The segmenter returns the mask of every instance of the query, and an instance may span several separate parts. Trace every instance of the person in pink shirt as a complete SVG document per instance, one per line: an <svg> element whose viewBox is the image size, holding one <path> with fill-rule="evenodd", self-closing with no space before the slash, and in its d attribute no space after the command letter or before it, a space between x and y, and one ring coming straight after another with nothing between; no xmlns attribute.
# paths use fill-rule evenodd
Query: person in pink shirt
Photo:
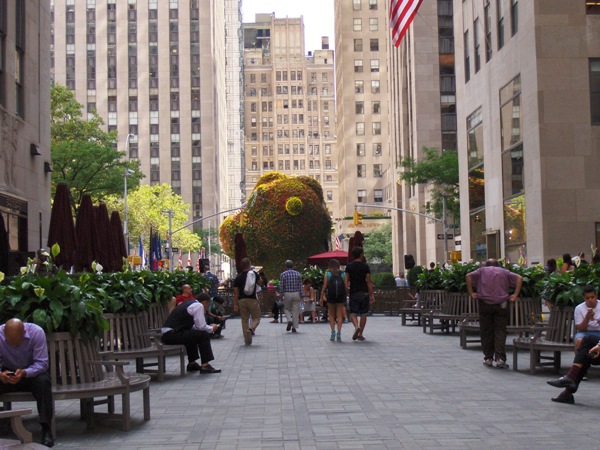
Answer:
<svg viewBox="0 0 600 450"><path fill-rule="evenodd" d="M500 267L498 261L494 259L489 259L484 266L466 275L467 289L472 299L479 302L480 334L484 357L484 366L491 367L495 358L496 368L507 368L505 345L507 330L508 318L507 301L516 301L520 293L523 280L521 276L510 271ZM514 287L514 292L510 295L510 289Z"/></svg>

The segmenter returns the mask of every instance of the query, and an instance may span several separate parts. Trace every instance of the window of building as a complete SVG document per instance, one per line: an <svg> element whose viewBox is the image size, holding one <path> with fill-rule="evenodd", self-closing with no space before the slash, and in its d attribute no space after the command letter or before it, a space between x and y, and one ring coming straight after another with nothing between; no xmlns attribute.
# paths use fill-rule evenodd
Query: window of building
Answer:
<svg viewBox="0 0 600 450"><path fill-rule="evenodd" d="M474 55L474 72L477 73L480 69L480 65L481 61L480 56L480 50L479 27L479 18L476 18L473 25Z"/></svg>
<svg viewBox="0 0 600 450"><path fill-rule="evenodd" d="M378 31L378 19L376 18L370 18L369 21L369 25L370 31Z"/></svg>
<svg viewBox="0 0 600 450"><path fill-rule="evenodd" d="M502 0L496 0L497 27L497 47L499 51L504 45L504 18L502 6Z"/></svg>
<svg viewBox="0 0 600 450"><path fill-rule="evenodd" d="M327 159L326 161L325 159L325 169L330 170L332 169L332 164L331 160Z"/></svg>
<svg viewBox="0 0 600 450"><path fill-rule="evenodd" d="M362 178L366 177L366 165L364 164L358 164L357 167L357 176L358 178Z"/></svg>
<svg viewBox="0 0 600 450"><path fill-rule="evenodd" d="M589 59L590 96L591 110L591 119L592 125L600 125L600 58Z"/></svg>
<svg viewBox="0 0 600 450"><path fill-rule="evenodd" d="M380 81L378 80L372 80L371 83L371 93L379 93L380 91Z"/></svg>
<svg viewBox="0 0 600 450"><path fill-rule="evenodd" d="M518 0L511 0L511 36L514 36L518 31Z"/></svg>
<svg viewBox="0 0 600 450"><path fill-rule="evenodd" d="M355 52L359 52L363 51L363 40L361 39L354 39L354 50Z"/></svg>
<svg viewBox="0 0 600 450"><path fill-rule="evenodd" d="M375 189L374 192L374 202L377 203L383 203L383 190L381 189Z"/></svg>
<svg viewBox="0 0 600 450"><path fill-rule="evenodd" d="M377 38L373 39L370 39L370 50L373 51L378 51L379 49L379 43Z"/></svg>
<svg viewBox="0 0 600 450"><path fill-rule="evenodd" d="M464 64L465 78L465 83L469 81L470 79L470 65L469 42L469 31L467 30L464 34L464 42L463 40L464 48L464 56L465 60Z"/></svg>
<svg viewBox="0 0 600 450"><path fill-rule="evenodd" d="M331 191L327 191L327 201L329 202L333 201L333 192Z"/></svg>
<svg viewBox="0 0 600 450"><path fill-rule="evenodd" d="M281 71L276 71L276 81L281 81Z"/></svg>
<svg viewBox="0 0 600 450"><path fill-rule="evenodd" d="M377 0L369 0L369 9L372 10L377 10Z"/></svg>
<svg viewBox="0 0 600 450"><path fill-rule="evenodd" d="M382 154L382 144L380 143L374 143L373 146L373 156L381 156Z"/></svg>
<svg viewBox="0 0 600 450"><path fill-rule="evenodd" d="M353 30L356 31L362 31L362 19L358 18L354 18L356 19L353 19Z"/></svg>
<svg viewBox="0 0 600 450"><path fill-rule="evenodd" d="M358 143L356 144L357 156L365 156L365 144L363 143Z"/></svg>
<svg viewBox="0 0 600 450"><path fill-rule="evenodd" d="M288 79L288 74L287 69L286 71L282 71L282 79L283 81L287 81Z"/></svg>
<svg viewBox="0 0 600 450"><path fill-rule="evenodd" d="M360 59L355 59L354 62L354 72L357 73L362 73L363 71L363 61Z"/></svg>
<svg viewBox="0 0 600 450"><path fill-rule="evenodd" d="M362 190L357 190L357 200L359 203L363 203L366 202L367 198L366 197L366 190L364 190L360 189Z"/></svg>
<svg viewBox="0 0 600 450"><path fill-rule="evenodd" d="M373 101L372 104L372 114L379 114L381 113L381 109L380 102L378 101Z"/></svg>
<svg viewBox="0 0 600 450"><path fill-rule="evenodd" d="M374 164L373 167L373 176L376 177L382 177L382 165L380 164Z"/></svg>
<svg viewBox="0 0 600 450"><path fill-rule="evenodd" d="M372 60L374 59L370 60L370 69L372 73L380 72L379 71L379 60L376 59Z"/></svg>
<svg viewBox="0 0 600 450"><path fill-rule="evenodd" d="M356 102L355 103L355 113L358 114L364 114L364 102L362 101L358 101Z"/></svg>
<svg viewBox="0 0 600 450"><path fill-rule="evenodd" d="M363 122L357 122L356 125L356 135L364 135L365 133L365 123Z"/></svg>
<svg viewBox="0 0 600 450"><path fill-rule="evenodd" d="M357 11L360 10L361 10L361 0L353 0L353 10Z"/></svg>
<svg viewBox="0 0 600 450"><path fill-rule="evenodd" d="M372 125L372 134L375 135L381 135L381 122L373 122Z"/></svg>
<svg viewBox="0 0 600 450"><path fill-rule="evenodd" d="M586 13L589 14L600 14L600 2L597 0L585 0L586 6Z"/></svg>
<svg viewBox="0 0 600 450"><path fill-rule="evenodd" d="M356 94L360 94L364 93L364 81L362 80L355 80L355 92Z"/></svg>
<svg viewBox="0 0 600 450"><path fill-rule="evenodd" d="M256 74L251 74L250 77L250 83L252 83L252 84L256 83Z"/></svg>

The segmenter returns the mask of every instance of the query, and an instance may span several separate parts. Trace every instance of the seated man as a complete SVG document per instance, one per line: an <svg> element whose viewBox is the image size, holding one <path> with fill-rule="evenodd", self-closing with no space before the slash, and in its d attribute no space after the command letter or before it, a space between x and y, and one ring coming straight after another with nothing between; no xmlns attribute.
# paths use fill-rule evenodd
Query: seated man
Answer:
<svg viewBox="0 0 600 450"><path fill-rule="evenodd" d="M183 302L174 308L167 318L163 327L161 330L163 343L167 345L185 345L188 357L187 371L198 371L202 374L216 373L220 373L221 369L215 369L208 363L214 359L210 339L210 334L220 327L216 324L210 325L206 324L204 306L199 302L193 298ZM201 366L195 361L200 358L201 360Z"/></svg>
<svg viewBox="0 0 600 450"><path fill-rule="evenodd" d="M175 307L184 302L191 299L195 299L191 286L186 284L182 288L182 293L176 296L177 297L173 297L169 303L169 312L171 312Z"/></svg>
<svg viewBox="0 0 600 450"><path fill-rule="evenodd" d="M226 321L229 317L225 313L223 306L225 301L223 297L216 295L218 296L214 296L208 308L207 323L211 324L215 323L221 326L219 328L214 334L217 339L218 338L222 337L221 332L225 327Z"/></svg>
<svg viewBox="0 0 600 450"><path fill-rule="evenodd" d="M581 341L580 345L576 352L573 364L567 374L559 379L546 381L548 384L555 387L566 388L555 398L551 400L560 403L575 404L573 394L576 392L581 381L585 376L588 370L591 365L600 365L600 344L597 337L593 336L585 336Z"/></svg>
<svg viewBox="0 0 600 450"><path fill-rule="evenodd" d="M55 444L51 431L51 423L53 415L53 409L51 385L51 380L48 372L49 360L45 333L41 327L32 323L24 323L17 318L8 320L5 325L0 326L0 394L12 392L31 392L37 403L39 419L42 429L42 437L41 444L47 447L51 447Z"/></svg>
<svg viewBox="0 0 600 450"><path fill-rule="evenodd" d="M579 304L575 309L574 314L574 318L576 326L576 333L574 337L575 347L576 351L582 340L586 336L594 336L598 341L600 338L600 305L598 301L597 294L594 287L588 285L583 289L584 302Z"/></svg>

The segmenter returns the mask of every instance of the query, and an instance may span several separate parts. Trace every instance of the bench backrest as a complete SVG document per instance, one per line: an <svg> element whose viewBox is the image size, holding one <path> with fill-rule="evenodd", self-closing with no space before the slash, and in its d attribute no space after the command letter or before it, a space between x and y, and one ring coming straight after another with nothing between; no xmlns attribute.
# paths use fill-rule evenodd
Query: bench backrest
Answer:
<svg viewBox="0 0 600 450"><path fill-rule="evenodd" d="M105 376L102 366L88 363L88 361L98 361L100 358L98 354L96 342L92 341L86 343L78 338L73 338L71 334L67 332L58 332L47 335L47 341L49 356L49 368L52 384L54 386L62 386L79 384L84 383L90 383L103 380Z"/></svg>
<svg viewBox="0 0 600 450"><path fill-rule="evenodd" d="M419 302L422 309L427 310L440 310L445 302L447 297L447 292L444 290L424 290L419 293Z"/></svg>
<svg viewBox="0 0 600 450"><path fill-rule="evenodd" d="M473 300L468 293L456 293L448 293L446 301L442 307L442 314L457 316L461 316L467 314L474 314L478 313L478 301Z"/></svg>
<svg viewBox="0 0 600 450"><path fill-rule="evenodd" d="M509 316L509 320L508 325L512 327L526 327L531 326L541 321L542 307L540 298L520 298L515 302L508 302Z"/></svg>
<svg viewBox="0 0 600 450"><path fill-rule="evenodd" d="M109 326L108 330L104 330L100 346L101 351L110 351L108 352L148 348L151 344L150 336L147 335L148 331L148 319L146 313L135 313L109 314L107 313L103 316L108 320Z"/></svg>
<svg viewBox="0 0 600 450"><path fill-rule="evenodd" d="M149 329L160 329L163 327L166 320L169 314L168 307L167 303L154 303L150 305L148 312L148 325Z"/></svg>
<svg viewBox="0 0 600 450"><path fill-rule="evenodd" d="M570 306L560 307L556 306L552 308L548 325L548 329L545 335L545 340L554 342L569 343L573 343L574 317L574 307Z"/></svg>

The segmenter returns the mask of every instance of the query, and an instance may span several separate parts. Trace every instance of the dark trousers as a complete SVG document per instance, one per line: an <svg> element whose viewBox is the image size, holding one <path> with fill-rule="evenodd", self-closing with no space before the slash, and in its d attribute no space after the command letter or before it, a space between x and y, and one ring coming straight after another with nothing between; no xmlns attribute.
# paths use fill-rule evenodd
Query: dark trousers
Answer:
<svg viewBox="0 0 600 450"><path fill-rule="evenodd" d="M277 320L283 319L283 304L282 302L274 301L272 310L273 318Z"/></svg>
<svg viewBox="0 0 600 450"><path fill-rule="evenodd" d="M508 315L508 311L506 302L502 304L504 308L499 304L488 304L479 299L479 310L480 328L481 342L485 359L493 359L495 354L496 360L502 360L506 361L506 357L505 344L507 333Z"/></svg>
<svg viewBox="0 0 600 450"><path fill-rule="evenodd" d="M22 378L20 382L16 384L5 384L0 382L0 394L15 392L31 392L37 403L40 424L50 426L53 415L52 388L49 374L46 372L35 377L29 378Z"/></svg>
<svg viewBox="0 0 600 450"><path fill-rule="evenodd" d="M582 366L579 373L581 378L585 376L588 370L591 365L600 365L600 358L595 358L588 353L592 348L598 344L598 337L594 336L585 336L582 340L580 346L576 352L573 364L581 364Z"/></svg>
<svg viewBox="0 0 600 450"><path fill-rule="evenodd" d="M209 332L192 329L175 332L177 331L170 331L162 335L162 340L165 345L185 345L189 362L193 362L200 358L202 364L206 364L213 360L214 360L211 344Z"/></svg>

